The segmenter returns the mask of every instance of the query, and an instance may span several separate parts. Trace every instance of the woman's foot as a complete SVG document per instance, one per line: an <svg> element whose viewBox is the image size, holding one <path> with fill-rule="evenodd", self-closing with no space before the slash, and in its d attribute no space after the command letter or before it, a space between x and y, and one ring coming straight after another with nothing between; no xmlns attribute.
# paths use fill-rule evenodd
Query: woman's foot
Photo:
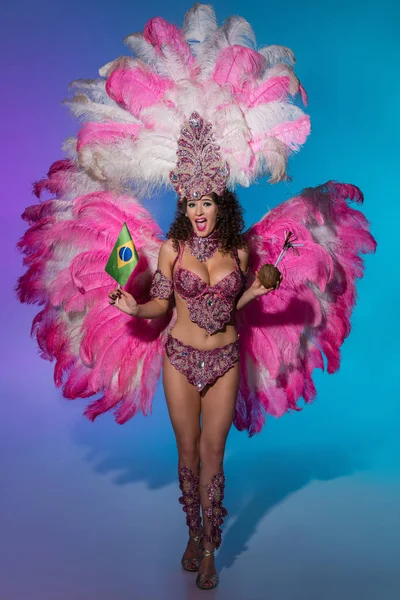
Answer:
<svg viewBox="0 0 400 600"><path fill-rule="evenodd" d="M197 577L196 582L197 586L202 589L211 589L215 588L218 584L219 579L216 572L214 556L214 549L208 548L203 548L201 554L200 564L199 569L199 573Z"/></svg>
<svg viewBox="0 0 400 600"><path fill-rule="evenodd" d="M200 552L199 547L202 539L202 535L201 533L194 535L190 533L188 543L185 551L182 557L181 561L182 567L186 570L191 572L195 572L199 570L200 558Z"/></svg>

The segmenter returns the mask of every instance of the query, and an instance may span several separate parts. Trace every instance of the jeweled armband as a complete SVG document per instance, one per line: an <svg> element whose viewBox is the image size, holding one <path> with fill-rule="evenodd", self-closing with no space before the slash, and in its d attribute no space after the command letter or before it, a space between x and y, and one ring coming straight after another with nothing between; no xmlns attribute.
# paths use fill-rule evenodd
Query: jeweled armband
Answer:
<svg viewBox="0 0 400 600"><path fill-rule="evenodd" d="M173 285L171 281L160 271L162 270L157 269L154 274L150 290L150 294L151 298L157 298L166 300L170 298L173 293Z"/></svg>

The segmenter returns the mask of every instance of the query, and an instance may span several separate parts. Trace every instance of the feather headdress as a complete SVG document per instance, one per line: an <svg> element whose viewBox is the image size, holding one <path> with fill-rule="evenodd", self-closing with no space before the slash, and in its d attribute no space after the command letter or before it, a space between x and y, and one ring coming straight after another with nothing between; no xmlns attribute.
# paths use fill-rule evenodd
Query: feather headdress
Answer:
<svg viewBox="0 0 400 600"><path fill-rule="evenodd" d="M186 14L182 30L159 17L149 20L142 33L130 34L125 41L136 57L121 57L100 68L100 79L93 81L77 81L72 85L79 91L69 103L72 111L85 122L76 139L79 162L92 177L107 182L108 187L122 191L134 185L135 189L150 192L161 186L178 186L171 173L176 175L180 158L177 154L185 125L194 111L212 127L213 143L218 149L220 163L219 180L207 175L204 187L219 191L222 182L232 189L237 185L247 186L266 173L272 183L287 178L287 157L304 143L310 130L309 118L294 102L297 93L306 103L306 95L293 71L294 55L286 47L272 46L256 49L255 36L249 23L241 17L231 17L219 28L213 10L209 5L195 4Z"/></svg>

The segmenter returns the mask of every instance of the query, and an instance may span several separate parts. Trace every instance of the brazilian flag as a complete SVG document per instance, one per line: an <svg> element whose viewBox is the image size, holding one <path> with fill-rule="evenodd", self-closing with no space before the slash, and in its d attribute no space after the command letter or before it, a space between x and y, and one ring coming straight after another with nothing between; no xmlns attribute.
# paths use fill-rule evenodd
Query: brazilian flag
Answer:
<svg viewBox="0 0 400 600"><path fill-rule="evenodd" d="M125 221L123 226L106 265L105 270L111 277L115 279L120 286L124 286L125 285L138 262L138 255L126 222Z"/></svg>

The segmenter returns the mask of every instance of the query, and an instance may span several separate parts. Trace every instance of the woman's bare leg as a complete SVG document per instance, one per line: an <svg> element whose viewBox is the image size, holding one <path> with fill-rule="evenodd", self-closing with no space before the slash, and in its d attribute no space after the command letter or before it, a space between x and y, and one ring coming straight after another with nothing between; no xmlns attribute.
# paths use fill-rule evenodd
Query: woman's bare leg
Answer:
<svg viewBox="0 0 400 600"><path fill-rule="evenodd" d="M163 365L163 382L165 395L172 425L175 434L178 452L178 470L180 478L181 489L189 489L192 475L198 478L200 456L199 452L200 432L200 413L201 407L200 394L196 388L188 382L185 376L173 367L166 356L164 356ZM189 540L183 559L192 559L197 558L198 552L196 544ZM190 533L195 536L200 532L191 528ZM198 502L198 489L196 489L196 498ZM195 563L188 565L193 567ZM200 508L197 513L200 514Z"/></svg>
<svg viewBox="0 0 400 600"><path fill-rule="evenodd" d="M201 463L200 476L200 495L203 514L203 529L205 536L212 536L211 525L205 511L211 506L207 488L212 482L215 475L223 472L223 463L226 440L233 420L239 384L239 362L233 367L204 392L201 400L202 418L202 427L200 437L200 459ZM215 574L214 555L203 558L198 572L207 576ZM203 542L204 548L211 550L215 547L207 538Z"/></svg>

